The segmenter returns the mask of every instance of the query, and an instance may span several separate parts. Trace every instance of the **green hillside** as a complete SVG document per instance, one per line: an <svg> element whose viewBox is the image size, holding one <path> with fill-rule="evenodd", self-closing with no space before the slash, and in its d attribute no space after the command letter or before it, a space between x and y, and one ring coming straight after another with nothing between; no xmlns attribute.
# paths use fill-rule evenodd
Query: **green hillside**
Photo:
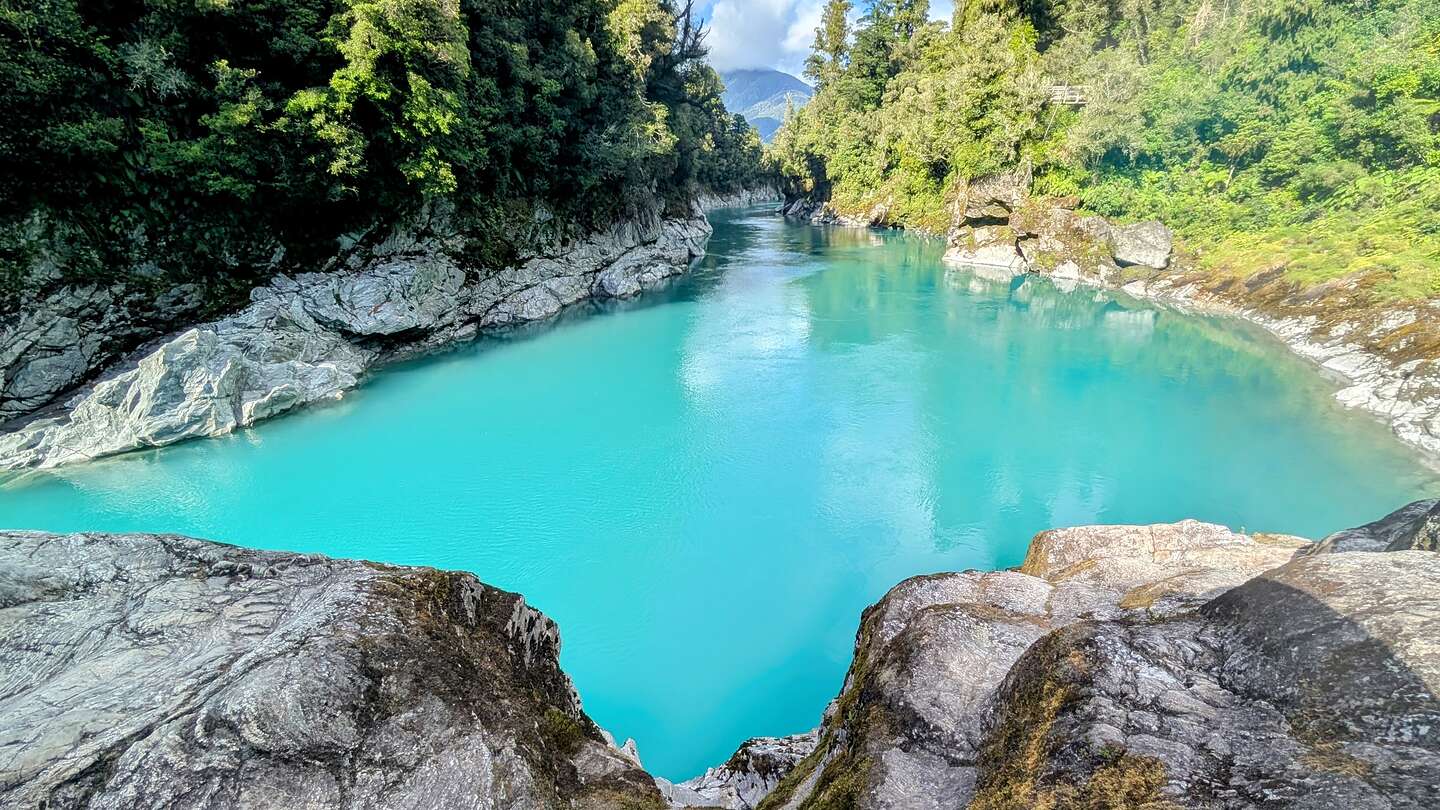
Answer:
<svg viewBox="0 0 1440 810"><path fill-rule="evenodd" d="M885 202L896 223L942 229L948 224L946 200L965 180L1027 162L1034 168L1036 193L1075 196L1093 212L1123 219L1159 218L1174 226L1206 265L1216 270L1245 272L1274 264L1306 284L1365 271L1387 296L1440 296L1440 0L1329 1L1325 0L1146 0L1136 3L1065 0L960 2L950 23L927 22L926 0L870 2L854 31L849 29L847 0L830 0L809 66L820 87L815 98L775 139L774 149L796 189L829 198L841 210L863 211ZM1085 105L1049 104L1053 84L1082 88Z"/></svg>

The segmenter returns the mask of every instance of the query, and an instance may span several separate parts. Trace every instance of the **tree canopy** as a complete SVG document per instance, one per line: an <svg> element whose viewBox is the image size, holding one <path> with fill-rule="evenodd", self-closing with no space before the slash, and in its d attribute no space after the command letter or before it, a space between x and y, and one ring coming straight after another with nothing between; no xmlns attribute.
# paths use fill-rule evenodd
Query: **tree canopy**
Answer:
<svg viewBox="0 0 1440 810"><path fill-rule="evenodd" d="M773 154L796 189L827 197L837 208L860 213L883 204L895 223L941 230L949 223L946 202L969 179L1027 162L1033 167L1037 194L1077 195L1092 212L1128 219L1159 217L1175 227L1212 264L1254 268L1268 250L1302 281L1318 281L1358 269L1379 268L1392 277L1395 296L1440 295L1440 86L1440 0L959 0L950 23L921 23L896 0L874 0L842 48L823 25L811 61L824 75L818 95L776 134ZM1050 85L1081 85L1088 103L1079 107L1047 103Z"/></svg>
<svg viewBox="0 0 1440 810"><path fill-rule="evenodd" d="M443 199L481 235L476 256L505 259L505 235L543 206L559 224L596 225L655 198L679 204L703 186L722 191L753 183L760 168L760 145L752 129L723 110L718 77L703 61L703 31L670 0L199 0L187 4L34 0L0 7L0 216L0 290L12 290L42 256L70 277L185 278L239 288L276 269L314 269L335 250L335 240Z"/></svg>

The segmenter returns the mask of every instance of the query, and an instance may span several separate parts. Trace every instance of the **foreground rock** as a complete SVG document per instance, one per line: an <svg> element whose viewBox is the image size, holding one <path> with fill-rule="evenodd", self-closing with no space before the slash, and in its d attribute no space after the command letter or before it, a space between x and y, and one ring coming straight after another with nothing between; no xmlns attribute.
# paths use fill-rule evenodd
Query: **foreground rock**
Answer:
<svg viewBox="0 0 1440 810"><path fill-rule="evenodd" d="M1440 647L1432 639L1440 611L1440 557L1420 550L1343 552L1344 544L1370 543L1393 549L1424 547L1439 501L1413 505L1375 524L1339 534L1316 547L1292 537L1241 534L1193 521L1149 527L1086 527L1045 532L1035 538L1023 567L1016 571L943 574L907 579L864 613L846 686L819 729L818 746L758 805L763 808L1164 808L1424 808L1440 803Z"/></svg>
<svg viewBox="0 0 1440 810"><path fill-rule="evenodd" d="M474 337L478 332L544 319L581 300L630 297L684 271L702 250L711 228L697 206L688 216L664 218L654 210L573 243L555 244L519 264L477 278L467 274L455 257L460 245L438 225L419 226L355 254L342 270L280 278L252 292L250 306L232 316L187 330L118 369L72 398L59 413L34 420L0 435L0 470L49 467L206 436L217 436L312 402L338 398L377 364Z"/></svg>
<svg viewBox="0 0 1440 810"><path fill-rule="evenodd" d="M558 661L556 626L517 596L484 586L471 575L243 549L170 536L0 532L0 807L201 807L636 808L669 806L747 808L1431 808L1440 800L1440 649L1433 632L1440 619L1440 558L1431 550L1440 501L1426 501L1314 545L1286 536L1238 534L1210 524L1083 527L1042 532L1019 570L921 576L904 581L864 613L845 686L814 733L750 740L724 765L676 786L642 772L632 741L620 750L585 715Z"/></svg>
<svg viewBox="0 0 1440 810"><path fill-rule="evenodd" d="M660 794L642 770L604 742L557 663L560 641L554 623L513 594L490 588L467 574L247 550L170 536L0 533L0 806L15 808L360 808L639 808L661 806Z"/></svg>

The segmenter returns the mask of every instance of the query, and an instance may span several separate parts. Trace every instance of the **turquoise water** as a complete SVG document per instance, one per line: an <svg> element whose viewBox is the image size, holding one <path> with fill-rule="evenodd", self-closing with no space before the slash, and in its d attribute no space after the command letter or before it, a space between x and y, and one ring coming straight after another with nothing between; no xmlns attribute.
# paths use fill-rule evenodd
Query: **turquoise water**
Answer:
<svg viewBox="0 0 1440 810"><path fill-rule="evenodd" d="M724 759L746 736L798 732L813 726L841 683L861 609L907 575L1017 565L1032 534L1049 526L1097 522L1153 522L1195 517L1253 529L1316 535L1369 520L1436 488L1436 479L1380 425L1334 404L1328 382L1272 341L1238 324L1155 311L1086 290L1065 293L1044 282L989 283L939 264L939 244L902 235L798 226L751 211L720 213L709 257L671 289L609 312L573 312L562 323L387 371L335 406L307 411L243 433L22 479L0 488L0 527L171 531L256 546L471 570L491 584L521 592L560 622L565 660L593 717L621 737L634 737L653 772L682 779Z"/></svg>

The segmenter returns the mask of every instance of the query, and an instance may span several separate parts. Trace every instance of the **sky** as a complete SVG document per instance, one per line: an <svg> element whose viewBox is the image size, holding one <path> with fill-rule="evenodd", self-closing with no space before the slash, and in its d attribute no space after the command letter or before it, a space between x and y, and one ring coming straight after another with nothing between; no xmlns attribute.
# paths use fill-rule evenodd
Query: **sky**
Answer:
<svg viewBox="0 0 1440 810"><path fill-rule="evenodd" d="M711 28L708 40L711 64L720 71L741 68L773 68L799 76L811 46L825 0L699 0L696 9ZM952 13L952 0L931 0L930 17L947 21ZM862 0L853 13L858 17Z"/></svg>

